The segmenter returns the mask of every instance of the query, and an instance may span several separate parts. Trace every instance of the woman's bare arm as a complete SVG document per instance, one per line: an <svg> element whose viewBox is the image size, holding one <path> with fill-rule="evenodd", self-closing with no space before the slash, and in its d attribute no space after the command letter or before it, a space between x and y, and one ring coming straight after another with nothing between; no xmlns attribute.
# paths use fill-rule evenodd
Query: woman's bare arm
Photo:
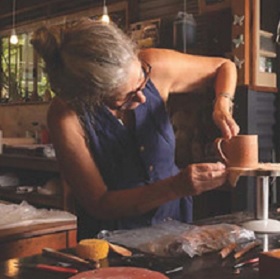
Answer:
<svg viewBox="0 0 280 279"><path fill-rule="evenodd" d="M90 214L98 218L107 219L111 219L142 214L151 210L171 200L188 195L195 195L204 191L209 190L223 184L226 178L226 172L224 168L221 164L203 164L190 166L177 175L157 182L152 184L142 186L131 189L115 191L108 191L95 162L88 149L83 130L75 113L64 103L60 99L56 98L51 105L48 115L48 124L50 129L52 141L54 145L62 174L67 183L70 187L74 195L87 211Z"/></svg>

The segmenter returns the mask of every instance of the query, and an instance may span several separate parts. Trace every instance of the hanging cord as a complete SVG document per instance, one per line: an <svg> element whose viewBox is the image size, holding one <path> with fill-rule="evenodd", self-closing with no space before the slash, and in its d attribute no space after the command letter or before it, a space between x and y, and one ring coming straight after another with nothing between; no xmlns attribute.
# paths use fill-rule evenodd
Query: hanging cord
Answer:
<svg viewBox="0 0 280 279"><path fill-rule="evenodd" d="M15 26L15 14L16 0L13 0L13 4L12 17L12 27L14 30Z"/></svg>

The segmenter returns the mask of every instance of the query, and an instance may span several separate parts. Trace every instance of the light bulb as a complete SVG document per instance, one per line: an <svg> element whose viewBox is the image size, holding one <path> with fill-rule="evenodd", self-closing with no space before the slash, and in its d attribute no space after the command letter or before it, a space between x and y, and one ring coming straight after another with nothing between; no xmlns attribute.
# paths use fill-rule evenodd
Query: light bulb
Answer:
<svg viewBox="0 0 280 279"><path fill-rule="evenodd" d="M105 23L109 23L110 22L110 18L108 14L108 10L106 5L104 5L103 8L103 14L101 18L101 21Z"/></svg>
<svg viewBox="0 0 280 279"><path fill-rule="evenodd" d="M13 44L17 44L18 42L18 38L16 34L15 29L12 29L12 32L10 38L10 43Z"/></svg>

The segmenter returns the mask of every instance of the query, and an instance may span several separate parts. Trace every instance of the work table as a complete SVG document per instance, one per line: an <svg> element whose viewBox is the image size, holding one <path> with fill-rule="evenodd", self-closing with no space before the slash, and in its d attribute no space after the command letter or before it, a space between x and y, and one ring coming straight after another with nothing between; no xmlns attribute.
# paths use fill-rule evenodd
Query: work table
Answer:
<svg viewBox="0 0 280 279"><path fill-rule="evenodd" d="M142 267L162 271L167 270L169 265L171 269L179 266L182 260L183 270L178 272L174 272L167 275L170 279L215 279L219 278L226 279L258 279L258 268L251 266L241 268L238 275L233 267L236 263L236 261L231 255L225 259L221 259L217 251L201 256L197 256L193 258L175 259L163 259L158 257L144 258L133 258L129 265L127 260L123 261L121 257L114 255L101 262L101 266L121 266L125 265ZM71 277L71 275L24 268L17 268L15 264L21 262L28 263L40 263L55 264L56 260L39 254L31 257L13 259L6 261L0 263L0 279L35 279L39 278L58 279L65 279ZM262 243L257 247L246 254L241 260L250 259L256 257L259 252L270 250L275 248L279 248L280 244L278 240L280 239L280 233L273 234L256 234L257 238ZM201 225L206 224L212 224L225 222L230 223L237 223L245 221L252 217L250 214L237 213L228 215L220 216L199 221L197 223ZM272 213L274 218L277 218L278 213L275 211ZM74 249L66 250L69 253L74 253Z"/></svg>

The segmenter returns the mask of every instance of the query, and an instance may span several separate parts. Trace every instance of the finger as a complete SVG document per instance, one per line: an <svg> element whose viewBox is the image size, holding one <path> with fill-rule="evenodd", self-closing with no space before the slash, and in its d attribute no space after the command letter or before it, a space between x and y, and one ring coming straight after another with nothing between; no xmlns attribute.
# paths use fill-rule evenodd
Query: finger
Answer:
<svg viewBox="0 0 280 279"><path fill-rule="evenodd" d="M234 125L234 121L228 120L230 119L226 119L222 121L221 129L223 137L227 139L230 139L234 134L234 129L235 131Z"/></svg>
<svg viewBox="0 0 280 279"><path fill-rule="evenodd" d="M224 185L227 180L227 176L225 175L222 176L214 180L196 181L198 182L194 184L193 193L191 194L195 195L202 194L200 193L205 192L219 187L223 185Z"/></svg>
<svg viewBox="0 0 280 279"><path fill-rule="evenodd" d="M239 134L240 130L239 124L238 126L235 122L235 126L234 124L231 130L232 130L232 135L235 136Z"/></svg>
<svg viewBox="0 0 280 279"><path fill-rule="evenodd" d="M239 127L236 122L230 114L224 114L217 117L215 117L215 122L216 124L220 129L222 133L223 137L228 139L238 134L239 132Z"/></svg>
<svg viewBox="0 0 280 279"><path fill-rule="evenodd" d="M213 183L215 183L215 181L224 180L228 179L227 178L227 171L223 170L225 171L219 171L205 172L200 174L202 175L197 176L196 180L199 181L203 182L206 181L212 184Z"/></svg>
<svg viewBox="0 0 280 279"><path fill-rule="evenodd" d="M219 162L215 163L203 163L190 165L194 168L194 171L201 172L209 172L214 171L225 170L226 168L226 167L223 163Z"/></svg>
<svg viewBox="0 0 280 279"><path fill-rule="evenodd" d="M234 136L238 134L240 130L240 128L237 124L233 118L229 118L231 119L227 119L226 122L227 122L226 125L228 128L230 135L230 137Z"/></svg>
<svg viewBox="0 0 280 279"><path fill-rule="evenodd" d="M206 169L198 168L202 166L200 166L196 169L191 171L190 176L194 182L211 181L213 181L227 176L227 171L224 165L220 163L216 163L218 164L209 164L209 167ZM213 169L213 166L217 166L215 167Z"/></svg>

